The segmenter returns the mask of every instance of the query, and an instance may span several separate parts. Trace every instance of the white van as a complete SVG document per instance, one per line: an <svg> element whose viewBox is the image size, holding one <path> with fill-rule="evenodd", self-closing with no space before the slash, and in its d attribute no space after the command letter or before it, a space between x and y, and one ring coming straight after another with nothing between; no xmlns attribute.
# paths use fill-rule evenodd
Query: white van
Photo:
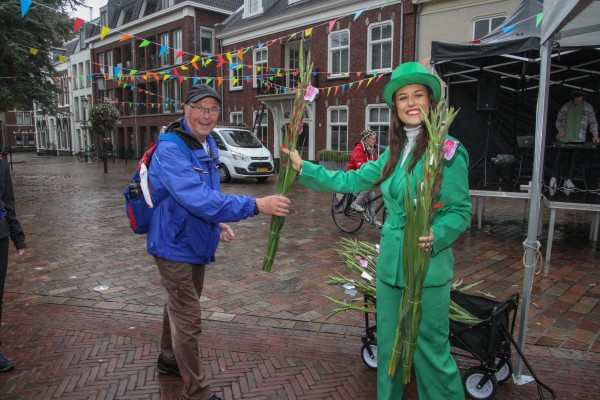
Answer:
<svg viewBox="0 0 600 400"><path fill-rule="evenodd" d="M227 126L217 125L211 133L216 143L219 150L219 159L221 162L221 182L228 182L233 178L237 179L246 178L255 178L260 182L265 182L269 176L274 175L274 165L273 158L269 150L263 146L263 145L252 132L245 128L237 126Z"/></svg>

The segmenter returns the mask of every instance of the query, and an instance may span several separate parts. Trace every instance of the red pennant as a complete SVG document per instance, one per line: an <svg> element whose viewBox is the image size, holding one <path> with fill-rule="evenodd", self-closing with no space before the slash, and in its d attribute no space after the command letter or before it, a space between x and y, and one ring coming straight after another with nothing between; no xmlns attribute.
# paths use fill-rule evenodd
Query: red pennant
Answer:
<svg viewBox="0 0 600 400"><path fill-rule="evenodd" d="M74 28L73 32L76 33L81 27L84 23L85 22L84 20L79 18L75 18L74 24Z"/></svg>

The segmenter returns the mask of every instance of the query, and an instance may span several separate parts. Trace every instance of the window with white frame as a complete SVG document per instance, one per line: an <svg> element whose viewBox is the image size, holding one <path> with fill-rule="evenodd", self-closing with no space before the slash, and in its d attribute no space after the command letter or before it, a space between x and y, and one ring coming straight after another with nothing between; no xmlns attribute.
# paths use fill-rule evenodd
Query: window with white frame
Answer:
<svg viewBox="0 0 600 400"><path fill-rule="evenodd" d="M91 85L91 76L90 78L91 70L91 64L89 60L88 59L85 63L85 70L84 68L85 75L86 87L90 87Z"/></svg>
<svg viewBox="0 0 600 400"><path fill-rule="evenodd" d="M244 7L243 18L246 18L254 15L261 14L262 14L263 10L262 5L262 0L244 0Z"/></svg>
<svg viewBox="0 0 600 400"><path fill-rule="evenodd" d="M108 50L106 53L106 61L108 74L111 75L114 73L114 67L113 52L112 50Z"/></svg>
<svg viewBox="0 0 600 400"><path fill-rule="evenodd" d="M171 87L172 83L170 79L161 82L161 86L163 102L163 110L162 108L163 113L171 113L171 106L170 108L171 100Z"/></svg>
<svg viewBox="0 0 600 400"><path fill-rule="evenodd" d="M16 124L19 125L32 125L31 112L16 112Z"/></svg>
<svg viewBox="0 0 600 400"><path fill-rule="evenodd" d="M73 89L78 89L78 82L80 78L79 79L78 73L78 69L76 64L72 66L72 73Z"/></svg>
<svg viewBox="0 0 600 400"><path fill-rule="evenodd" d="M230 122L234 124L243 125L243 112L239 111L240 112L231 112L230 115Z"/></svg>
<svg viewBox="0 0 600 400"><path fill-rule="evenodd" d="M367 114L366 128L372 130L377 133L377 153L380 154L388 147L388 132L390 121L390 109L384 105L371 105L367 107L366 116Z"/></svg>
<svg viewBox="0 0 600 400"><path fill-rule="evenodd" d="M344 30L331 33L329 36L329 52L328 69L332 76L335 77L345 76L349 73L350 49L349 45L350 41L350 34L349 30Z"/></svg>
<svg viewBox="0 0 600 400"><path fill-rule="evenodd" d="M161 7L163 10L167 8L171 7L175 4L175 0L162 0L161 3L162 7Z"/></svg>
<svg viewBox="0 0 600 400"><path fill-rule="evenodd" d="M201 54L205 54L212 55L214 54L214 29L209 28L205 27L200 27L200 46Z"/></svg>
<svg viewBox="0 0 600 400"><path fill-rule="evenodd" d="M235 65L229 70L230 86L230 90L242 90L243 86L243 65L242 60L237 57L238 56L232 56L232 60Z"/></svg>
<svg viewBox="0 0 600 400"><path fill-rule="evenodd" d="M106 73L105 54L103 53L99 53L98 56L98 62L100 70L100 72L104 74Z"/></svg>
<svg viewBox="0 0 600 400"><path fill-rule="evenodd" d="M368 52L367 56L369 68L369 72L389 72L392 68L392 54L393 42L392 38L393 26L391 21L384 22L370 25L368 35Z"/></svg>
<svg viewBox="0 0 600 400"><path fill-rule="evenodd" d="M349 151L348 144L348 107L330 107L328 111L329 141L329 149L336 151Z"/></svg>
<svg viewBox="0 0 600 400"><path fill-rule="evenodd" d="M182 92L182 88L180 83L179 80L175 79L173 81L173 91L172 98L175 112L181 112L182 110L182 103L183 99Z"/></svg>
<svg viewBox="0 0 600 400"><path fill-rule="evenodd" d="M263 110L259 109L253 112L253 124L257 126L257 130L255 133L258 139L268 148L269 146L268 123L268 112L266 108ZM256 124L257 118L259 119L258 124Z"/></svg>
<svg viewBox="0 0 600 400"><path fill-rule="evenodd" d="M474 21L473 26L473 40L480 39L488 34L500 25L505 20L506 16L493 16L495 17L490 17L478 19Z"/></svg>
<svg viewBox="0 0 600 400"><path fill-rule="evenodd" d="M183 60L183 56L177 57L177 56L183 49L182 29L178 29L173 31L173 46L172 44L173 51L173 55L174 65L182 64Z"/></svg>
<svg viewBox="0 0 600 400"><path fill-rule="evenodd" d="M170 65L170 61L169 52L167 49L160 57L160 66L164 67ZM169 32L160 34L160 39L161 51L164 47L168 48L169 46Z"/></svg>
<svg viewBox="0 0 600 400"><path fill-rule="evenodd" d="M259 75L264 75L266 71L265 70L268 66L268 52L266 48L262 48L260 49L256 49L253 54L253 88L256 88L258 85L257 79Z"/></svg>

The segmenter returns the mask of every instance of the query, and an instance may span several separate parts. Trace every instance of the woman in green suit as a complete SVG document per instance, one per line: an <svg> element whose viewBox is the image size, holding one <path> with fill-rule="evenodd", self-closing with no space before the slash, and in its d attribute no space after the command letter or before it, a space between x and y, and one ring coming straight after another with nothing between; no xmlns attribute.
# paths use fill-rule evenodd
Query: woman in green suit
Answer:
<svg viewBox="0 0 600 400"><path fill-rule="evenodd" d="M389 83L384 87L383 98L391 110L391 123L389 129L389 146L377 161L366 163L357 171L329 171L322 167L302 160L297 151L281 150L291 157L293 168L300 173L299 183L315 189L334 192L361 192L379 184L388 215L381 232L380 252L378 257L377 276L378 400L400 400L404 389L400 371L393 377L388 376L387 371L396 331L400 301L405 284L402 257L405 216L403 196L409 180L414 188L415 175L422 180L423 156L430 135L422 121L421 108L428 114L441 98L441 86L439 80L418 63L410 62L402 64L395 69ZM447 400L464 399L463 387L456 363L450 354L449 333L449 312L451 280L453 276L454 262L452 245L467 228L471 219L471 204L468 188L468 155L463 146L454 141L455 151L445 157L442 184L438 201L442 203L435 215L429 236L419 238L422 251L432 251L430 265L425 279L422 302L422 317L413 361L420 400Z"/></svg>

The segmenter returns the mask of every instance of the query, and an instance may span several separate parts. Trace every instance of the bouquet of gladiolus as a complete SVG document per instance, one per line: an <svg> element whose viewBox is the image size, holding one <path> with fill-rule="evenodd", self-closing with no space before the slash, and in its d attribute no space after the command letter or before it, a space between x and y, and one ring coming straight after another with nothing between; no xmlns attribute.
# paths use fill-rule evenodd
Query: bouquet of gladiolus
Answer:
<svg viewBox="0 0 600 400"><path fill-rule="evenodd" d="M436 212L443 204L436 202L439 196L442 180L444 158L451 159L458 145L457 141L445 138L451 124L457 113L452 107L448 108L442 100L437 107L431 109L430 118L422 111L424 122L429 134L429 141L423 157L423 175L422 179L413 172L414 190L408 184L404 199L404 203L406 211L406 220L403 245L403 267L405 287L402 293L396 337L389 364L388 375L393 377L400 361L402 361L402 378L405 385L410 381L411 366L422 314L421 306L422 288L429 265L431 253L418 247L419 243L419 237L429 236L432 222ZM411 182L409 175L406 181Z"/></svg>
<svg viewBox="0 0 600 400"><path fill-rule="evenodd" d="M342 311L357 311L371 313L376 313L376 308L374 303L366 302L364 296L369 296L371 299L376 300L376 264L378 259L379 245L374 245L370 243L346 238L342 238L340 242L340 248L335 250L341 259L343 264L349 271L352 275L349 276L341 273L335 276L329 276L330 280L325 283L329 285L341 285L345 290L346 294L353 296L359 293L365 295L361 298L354 298L350 300L338 300L328 296L326 298L338 305L329 315L328 318ZM360 279L354 278L353 275L360 277Z"/></svg>
<svg viewBox="0 0 600 400"><path fill-rule="evenodd" d="M318 91L318 89L310 85L310 80L313 68L309 51L306 60L304 58L303 46L301 41L299 53L298 85L290 116L290 122L285 131L282 147L292 151L296 149L297 140L303 129L302 123L307 103L313 101ZM280 237L280 233L285 221L285 217L272 216L266 255L265 255L262 269L267 272L271 271L272 265L278 248ZM286 195L297 174L293 169L288 155L282 152L281 156L279 172L277 176L277 193L280 195Z"/></svg>

